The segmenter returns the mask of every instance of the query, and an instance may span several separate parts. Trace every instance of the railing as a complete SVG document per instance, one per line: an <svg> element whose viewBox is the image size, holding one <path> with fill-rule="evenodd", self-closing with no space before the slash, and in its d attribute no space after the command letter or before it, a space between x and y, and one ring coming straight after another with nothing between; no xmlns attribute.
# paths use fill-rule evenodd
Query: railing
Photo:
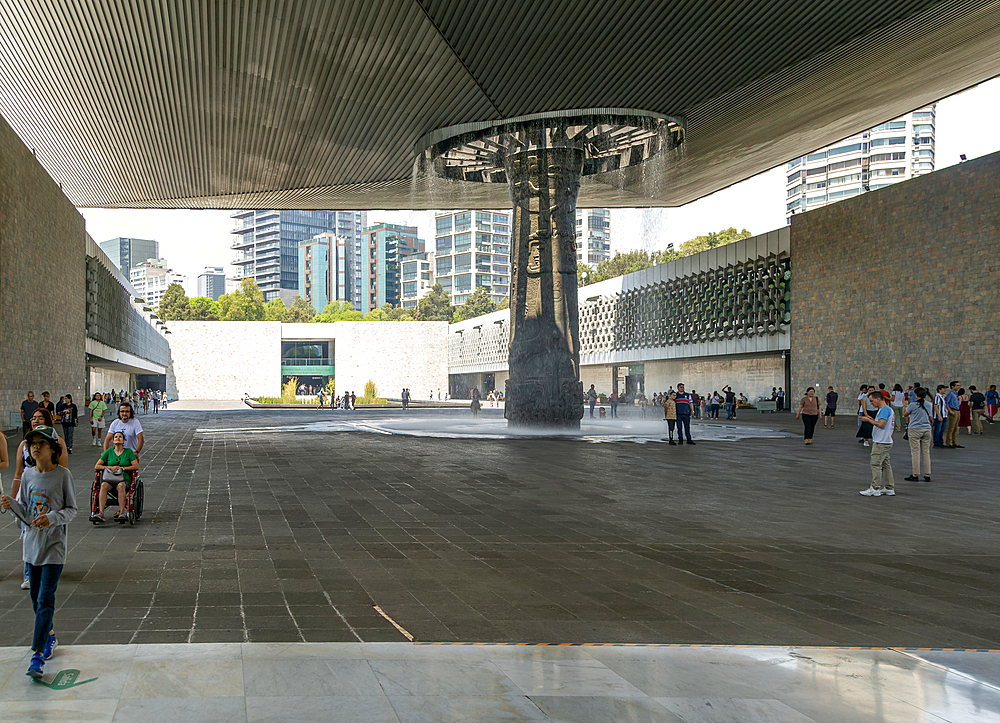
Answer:
<svg viewBox="0 0 1000 723"><path fill-rule="evenodd" d="M292 366L296 367L313 366L332 366L334 362L333 358L321 357L281 357L281 366Z"/></svg>

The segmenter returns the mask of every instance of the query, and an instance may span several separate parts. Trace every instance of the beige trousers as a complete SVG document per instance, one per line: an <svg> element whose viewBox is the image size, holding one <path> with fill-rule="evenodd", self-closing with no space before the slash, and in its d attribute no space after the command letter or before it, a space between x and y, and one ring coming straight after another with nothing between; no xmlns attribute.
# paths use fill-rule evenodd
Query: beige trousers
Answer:
<svg viewBox="0 0 1000 723"><path fill-rule="evenodd" d="M890 456L892 444L873 443L871 447L870 463L872 472L872 481L871 486L875 489L879 490L884 489L894 489L894 482L892 473Z"/></svg>
<svg viewBox="0 0 1000 723"><path fill-rule="evenodd" d="M953 446L958 445L957 438L960 416L960 411L948 408L948 414L947 425L945 437L945 446Z"/></svg>
<svg viewBox="0 0 1000 723"><path fill-rule="evenodd" d="M930 450L933 435L931 429L917 429L909 428L908 431L910 452L911 456L911 472L912 476L921 476L921 466L923 470L922 474L926 476L931 476Z"/></svg>

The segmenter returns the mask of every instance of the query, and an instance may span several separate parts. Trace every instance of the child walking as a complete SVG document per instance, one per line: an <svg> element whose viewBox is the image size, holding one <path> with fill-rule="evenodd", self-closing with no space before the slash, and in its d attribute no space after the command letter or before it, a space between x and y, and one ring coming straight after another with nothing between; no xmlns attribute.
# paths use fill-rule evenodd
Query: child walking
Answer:
<svg viewBox="0 0 1000 723"><path fill-rule="evenodd" d="M27 675L36 679L42 678L44 661L50 659L57 644L53 626L56 590L66 557L66 525L78 514L72 476L68 469L58 464L62 444L52 428L47 426L33 429L25 437L25 444L30 452L16 500L4 495L0 498L0 505L5 509L13 508L21 519L32 521L23 536L23 559L28 567L31 598L35 615L35 621L32 648L33 653Z"/></svg>

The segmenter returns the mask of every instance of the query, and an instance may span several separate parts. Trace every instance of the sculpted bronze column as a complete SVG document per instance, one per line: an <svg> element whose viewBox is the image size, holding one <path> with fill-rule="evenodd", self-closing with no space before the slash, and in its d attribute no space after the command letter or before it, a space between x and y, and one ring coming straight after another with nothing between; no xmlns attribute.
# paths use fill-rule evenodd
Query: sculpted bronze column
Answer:
<svg viewBox="0 0 1000 723"><path fill-rule="evenodd" d="M464 183L507 184L513 206L511 299L510 308L509 378L506 384L505 413L510 426L541 426L579 428L583 412L583 391L579 375L580 356L577 269L576 206L582 176L595 176L604 192L647 177L647 162L659 156L657 164L648 168L651 187L662 180L670 158L660 152L678 148L683 140L682 120L642 110L596 109L549 112L491 122L475 122L431 131L417 142L418 160L414 168L414 183L421 176L446 180L439 190L461 193ZM457 208L464 207L464 201L453 204Z"/></svg>
<svg viewBox="0 0 1000 723"><path fill-rule="evenodd" d="M511 426L551 426L578 429L583 413L583 391L579 376L579 323L577 285L576 202L585 155L581 148L556 147L535 149L507 155L505 166L513 208L512 241L511 329L509 363L510 377L506 384L505 415Z"/></svg>

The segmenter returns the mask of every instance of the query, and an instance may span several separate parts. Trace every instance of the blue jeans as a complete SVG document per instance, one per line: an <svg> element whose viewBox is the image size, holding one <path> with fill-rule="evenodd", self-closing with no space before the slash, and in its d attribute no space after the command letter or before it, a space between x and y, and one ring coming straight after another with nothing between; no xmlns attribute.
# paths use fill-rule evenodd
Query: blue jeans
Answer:
<svg viewBox="0 0 1000 723"><path fill-rule="evenodd" d="M29 563L30 594L35 614L35 622L32 649L37 652L43 651L52 628L55 604L55 594L60 576L63 568L63 564L49 564L38 566Z"/></svg>
<svg viewBox="0 0 1000 723"><path fill-rule="evenodd" d="M690 422L691 414L677 413L677 422L678 440L683 442L685 435L688 442L691 442Z"/></svg>
<svg viewBox="0 0 1000 723"><path fill-rule="evenodd" d="M733 419L733 403L725 403L725 410L727 415L727 419Z"/></svg>
<svg viewBox="0 0 1000 723"><path fill-rule="evenodd" d="M62 428L64 432L64 438L66 442L67 448L71 450L73 447L73 443L75 426L71 424L69 425L63 424Z"/></svg>
<svg viewBox="0 0 1000 723"><path fill-rule="evenodd" d="M944 446L944 441L945 432L947 425L947 420L935 420L933 423L933 444L936 446Z"/></svg>

